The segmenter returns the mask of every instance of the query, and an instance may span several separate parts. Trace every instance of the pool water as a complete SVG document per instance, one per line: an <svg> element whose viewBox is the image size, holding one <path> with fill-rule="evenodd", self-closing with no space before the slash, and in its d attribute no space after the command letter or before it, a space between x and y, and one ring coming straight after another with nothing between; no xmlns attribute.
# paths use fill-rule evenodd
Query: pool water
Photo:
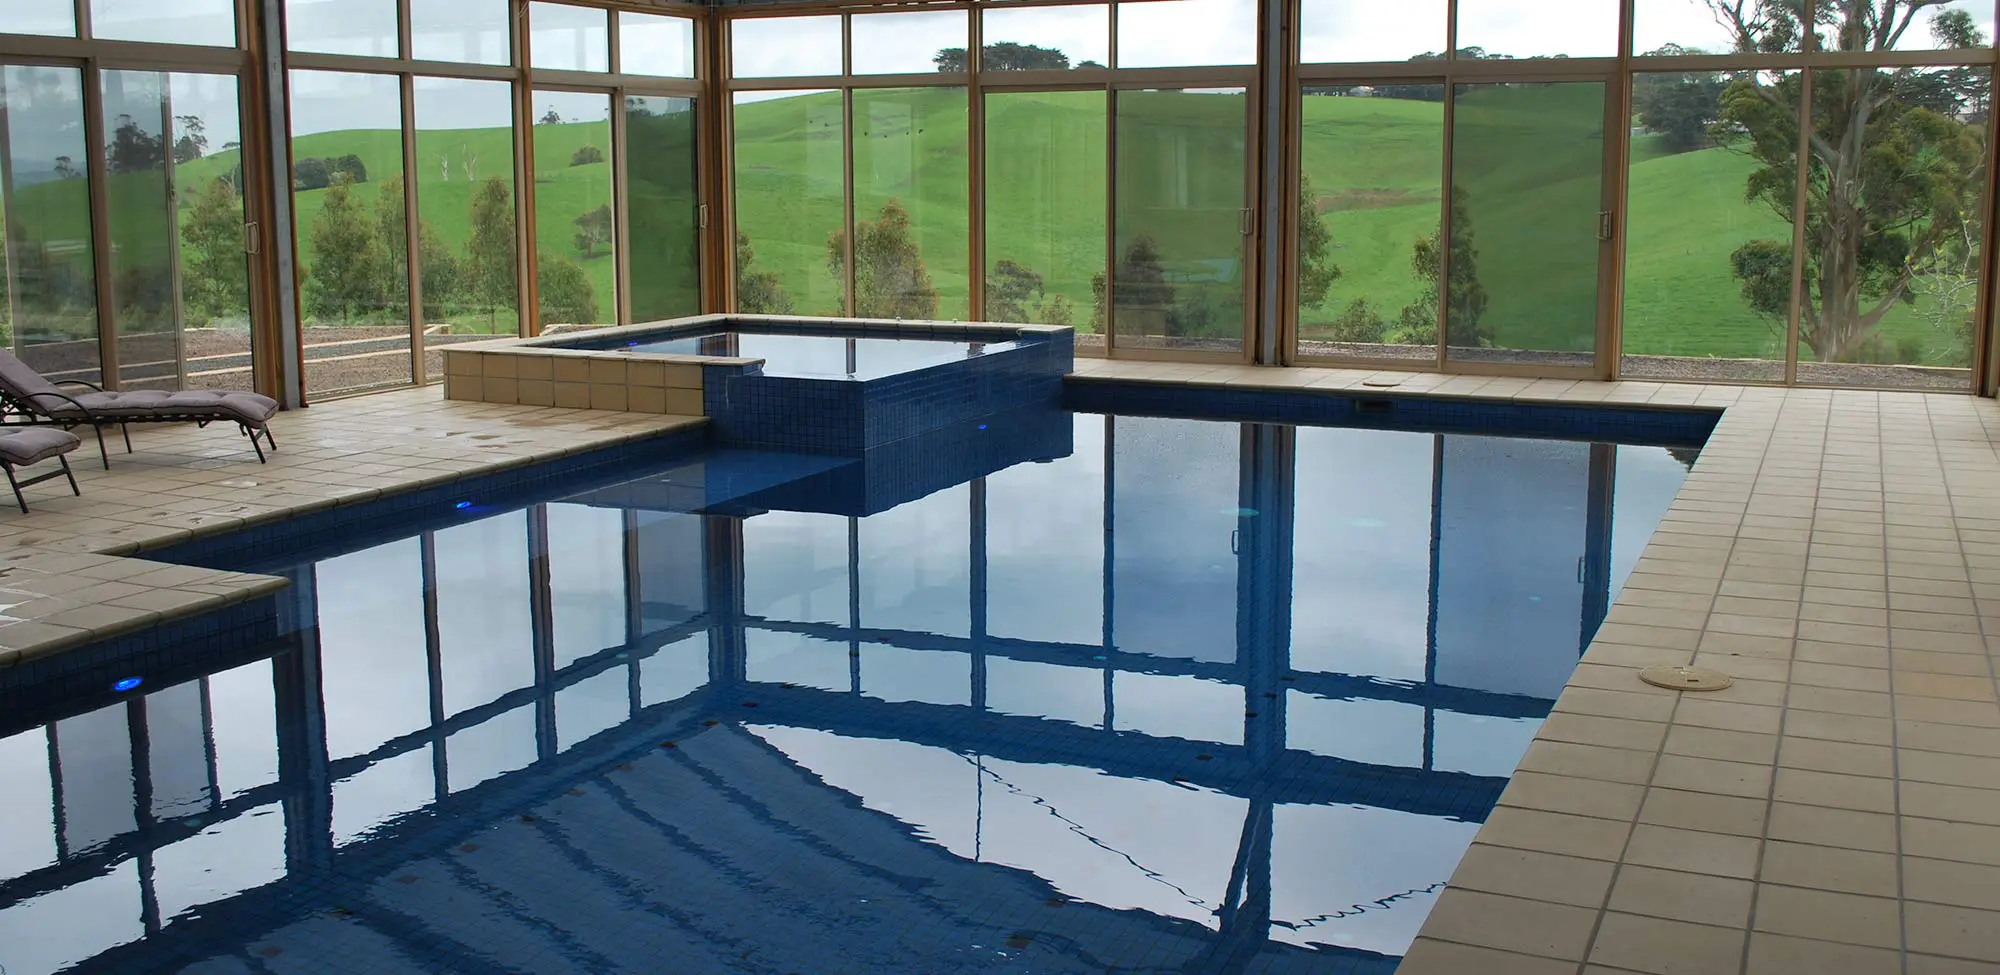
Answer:
<svg viewBox="0 0 2000 975"><path fill-rule="evenodd" d="M297 649L0 738L0 963L7 973L780 973L1389 972L1407 948L1679 485L1691 454L1655 447L1077 414L1072 455L1004 470L868 517L549 500L520 510L460 512L413 536L344 551L341 539L291 565L293 611L313 625Z"/></svg>
<svg viewBox="0 0 2000 975"><path fill-rule="evenodd" d="M676 334L670 339L627 341L618 345L636 354L674 354L763 358L765 376L870 380L978 356L1014 343L974 342L956 338L936 338L920 333L898 335L877 331L868 333L801 330L765 332L721 328ZM602 344L578 347L603 348Z"/></svg>

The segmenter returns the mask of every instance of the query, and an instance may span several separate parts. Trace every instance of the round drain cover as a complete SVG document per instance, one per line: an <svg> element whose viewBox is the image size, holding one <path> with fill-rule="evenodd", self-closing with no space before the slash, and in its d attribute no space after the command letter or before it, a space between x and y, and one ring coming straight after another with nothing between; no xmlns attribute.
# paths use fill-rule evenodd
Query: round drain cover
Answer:
<svg viewBox="0 0 2000 975"><path fill-rule="evenodd" d="M1366 387L1379 388L1390 388L1402 385L1403 379L1399 379L1370 378L1363 381L1362 385Z"/></svg>
<svg viewBox="0 0 2000 975"><path fill-rule="evenodd" d="M1659 665L1640 670L1639 677L1647 683L1666 688L1689 691L1710 691L1723 689L1733 685L1733 678L1717 671L1695 666Z"/></svg>

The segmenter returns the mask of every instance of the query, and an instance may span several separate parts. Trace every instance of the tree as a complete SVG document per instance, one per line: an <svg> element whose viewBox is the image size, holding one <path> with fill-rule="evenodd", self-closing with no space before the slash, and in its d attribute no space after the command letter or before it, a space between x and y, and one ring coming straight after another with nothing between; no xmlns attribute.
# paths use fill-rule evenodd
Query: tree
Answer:
<svg viewBox="0 0 2000 975"><path fill-rule="evenodd" d="M540 321L545 324L589 324L597 321L598 311L594 290L582 266L571 259L537 251L537 271Z"/></svg>
<svg viewBox="0 0 2000 975"><path fill-rule="evenodd" d="M1299 179L1300 191L1298 240L1299 258L1298 304L1301 308L1318 306L1324 301L1333 284L1342 274L1342 270L1330 261L1332 235L1318 207L1318 199L1309 176L1302 171Z"/></svg>
<svg viewBox="0 0 2000 975"><path fill-rule="evenodd" d="M612 214L608 203L573 219L573 225L578 229L573 239L576 249L582 252L586 258L594 257L596 245L612 242L613 237Z"/></svg>
<svg viewBox="0 0 2000 975"><path fill-rule="evenodd" d="M1176 303L1175 288L1166 279L1157 244L1149 234L1139 234L1128 246L1124 258L1114 269L1115 290L1111 303L1121 315L1132 313L1157 317L1159 322L1153 327L1163 328ZM1102 331L1107 320L1106 312L1105 279L1103 272L1097 272L1092 279L1093 306L1092 325L1094 330Z"/></svg>
<svg viewBox="0 0 2000 975"><path fill-rule="evenodd" d="M180 229L183 244L181 258L183 305L190 324L201 325L216 317L248 314L247 259L244 248L244 220L240 194L228 180L218 177L207 181L200 189Z"/></svg>
<svg viewBox="0 0 2000 975"><path fill-rule="evenodd" d="M332 172L330 164L325 158L309 157L296 161L293 171L293 187L299 191L306 191L326 188L332 183Z"/></svg>
<svg viewBox="0 0 2000 975"><path fill-rule="evenodd" d="M1633 75L1633 108L1642 129L1661 136L1662 145L1670 152L1679 153L1705 148L1714 144L1711 128L1716 120L1726 81L1722 75L1712 72L1689 72L1685 73L1644 73ZM1648 54L1662 56L1703 53L1669 45Z"/></svg>
<svg viewBox="0 0 2000 975"><path fill-rule="evenodd" d="M1799 108L1804 92L1801 72L1770 77L1750 72L1732 79L1721 95L1716 130L1742 134L1729 145L1758 163L1746 182L1746 199L1764 205L1789 224L1804 227L1804 291L1798 313L1800 338L1821 362L1868 361L1905 353L1887 349L1876 329L1891 309L1914 301L1917 277L1949 268L1967 223L1976 220L1984 172L1980 130L1965 121L1986 113L1984 82L1967 92L1951 73L1905 68L1831 68L1813 72L1812 128L1806 134L1809 167L1803 213L1795 208ZM1823 49L1860 52L1893 51L1923 10L1940 6L1945 0L1883 0L1877 5L1840 3L1809 26L1795 7L1767 3L1747 10L1736 0L1708 0L1718 17L1738 35L1738 49L1767 50L1815 30ZM1745 303L1776 325L1790 312L1791 242L1750 240L1730 255ZM1945 12L1931 18L1932 31L1948 44L1985 43L1971 23Z"/></svg>
<svg viewBox="0 0 2000 975"><path fill-rule="evenodd" d="M502 179L488 178L476 191L471 202L471 233L468 241L465 268L467 291L474 302L488 310L490 321L495 320L500 309L514 307L518 296L517 286L515 217L511 190Z"/></svg>
<svg viewBox="0 0 2000 975"><path fill-rule="evenodd" d="M303 296L307 313L316 319L349 322L358 314L382 304L388 277L387 256L378 234L362 212L347 183L329 185L311 232L313 259L307 272Z"/></svg>
<svg viewBox="0 0 2000 975"><path fill-rule="evenodd" d="M1458 347L1480 347L1491 343L1491 328L1480 328L1480 320L1487 306L1487 295L1477 276L1478 253L1465 189L1454 186L1451 211L1451 264L1443 316L1447 319L1449 344ZM1403 343L1436 344L1440 314L1439 282L1443 260L1441 230L1418 240L1413 245L1411 267L1424 286L1416 301L1401 310L1398 322Z"/></svg>
<svg viewBox="0 0 2000 975"><path fill-rule="evenodd" d="M1041 70L1067 70L1071 68L1070 58L1060 50L1036 45L1011 42L999 42L982 46L981 69L990 71ZM967 49L955 47L940 50L932 59L940 73L962 73L968 70Z"/></svg>
<svg viewBox="0 0 2000 975"><path fill-rule="evenodd" d="M165 168L165 157L163 139L145 130L129 115L117 116L117 124L111 142L106 148L107 171L112 174L134 173Z"/></svg>
<svg viewBox="0 0 2000 975"><path fill-rule="evenodd" d="M854 242L855 269L854 284L854 309L857 317L891 319L930 320L938 316L939 298L915 241L911 238L909 214L897 198L883 205L876 222L856 222ZM829 270L837 280L845 278L845 234L838 230L828 238Z"/></svg>
<svg viewBox="0 0 2000 975"><path fill-rule="evenodd" d="M1331 321L1321 326L1325 331L1325 338L1335 342L1366 344L1380 343L1389 330L1389 323L1364 297L1356 299Z"/></svg>
<svg viewBox="0 0 2000 975"><path fill-rule="evenodd" d="M537 124L546 125L558 125L563 124L563 119L557 110L552 107L538 120Z"/></svg>
<svg viewBox="0 0 2000 975"><path fill-rule="evenodd" d="M191 114L174 117L183 134L174 142L173 157L176 164L186 163L199 158L207 153L208 140L205 134L205 122L200 116Z"/></svg>
<svg viewBox="0 0 2000 975"><path fill-rule="evenodd" d="M61 179L82 179L85 174L75 166L73 158L67 155L60 155L54 159L54 174Z"/></svg>
<svg viewBox="0 0 2000 975"><path fill-rule="evenodd" d="M999 260L986 281L985 316L986 321L1074 325L1074 307L1064 296L1047 294L1042 275L1012 260Z"/></svg>
<svg viewBox="0 0 2000 975"><path fill-rule="evenodd" d="M351 183L365 183L369 179L364 162L355 154L348 154L335 159L330 160L328 164L333 178L344 180Z"/></svg>
<svg viewBox="0 0 2000 975"><path fill-rule="evenodd" d="M428 222L420 220L418 228L419 242L418 270L423 302L422 315L427 322L441 321L446 315L447 307L461 298L464 285L463 263L441 236ZM376 200L377 227L387 254L389 289L386 299L405 307L409 304L408 276L405 270L408 247L404 185L402 175L390 176L381 187Z"/></svg>
<svg viewBox="0 0 2000 975"><path fill-rule="evenodd" d="M573 153L570 164L573 167L603 163L605 159L603 152L597 147L593 145L584 145Z"/></svg>
<svg viewBox="0 0 2000 975"><path fill-rule="evenodd" d="M792 301L779 282L774 272L751 270L755 257L750 239L739 229L735 234L734 242L736 277L736 310L741 313L782 315L792 313L794 307Z"/></svg>

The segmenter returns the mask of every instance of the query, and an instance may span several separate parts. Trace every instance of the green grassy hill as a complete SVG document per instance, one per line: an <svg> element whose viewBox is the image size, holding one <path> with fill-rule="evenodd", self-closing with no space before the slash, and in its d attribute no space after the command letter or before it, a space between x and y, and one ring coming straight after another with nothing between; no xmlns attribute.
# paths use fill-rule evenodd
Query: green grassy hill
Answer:
<svg viewBox="0 0 2000 975"><path fill-rule="evenodd" d="M1478 90L1461 98L1457 181L1468 192L1490 324L1504 344L1560 349L1586 347L1592 330L1600 115L1586 86ZM1742 195L1753 161L1724 147L1670 155L1645 135L1634 141L1628 208L1624 349L1635 354L1782 356L1781 328L1751 313L1730 273L1730 252L1752 238L1787 239L1790 227ZM1422 288L1411 266L1412 244L1437 229L1443 145L1441 103L1387 98L1311 97L1302 100L1302 165L1332 236L1330 259L1342 272L1324 301L1301 312L1307 337L1361 298L1391 320ZM1078 326L1088 326L1092 275L1103 266L1105 97L1102 92L996 93L987 100L987 260L1019 262L1042 276L1046 290L1075 306ZM1202 287L1224 296L1237 286L1235 212L1242 202L1241 95L1129 93L1121 136L1120 248L1139 231L1156 236L1169 275L1221 275ZM842 140L839 93L823 92L742 104L734 109L737 220L756 252L756 269L772 272L802 313L837 312L841 287L828 265L828 239L841 228ZM905 206L946 318L968 315L967 111L960 89L921 89L855 93L856 219L869 222L891 198ZM606 244L588 258L575 245L574 219L611 200L609 163L569 164L584 145L610 152L609 123L536 125L538 246L584 266L603 320L612 316L615 259ZM512 173L508 131L491 129L420 132L416 173L421 216L449 246L461 251L471 232L468 156L480 180ZM114 233L121 260L163 262L156 174L113 177ZM50 181L16 190L12 217L40 240L89 239L81 181ZM370 178L353 192L371 212L378 189L403 166L396 132L358 130L301 136L294 157L357 155ZM1882 325L1885 337L1940 359L1953 340L1924 318L1922 304L1896 308ZM227 172L238 160L227 151L182 165L178 177L185 188ZM298 226L310 229L326 190L297 193ZM447 317L478 328L490 318L480 309L447 309ZM300 233L301 262L313 262L310 233Z"/></svg>

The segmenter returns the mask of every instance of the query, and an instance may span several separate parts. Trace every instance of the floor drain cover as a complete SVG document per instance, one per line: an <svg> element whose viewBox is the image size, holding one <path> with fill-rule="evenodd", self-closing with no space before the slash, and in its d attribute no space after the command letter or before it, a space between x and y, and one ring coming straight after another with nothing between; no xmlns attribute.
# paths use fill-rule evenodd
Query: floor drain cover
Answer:
<svg viewBox="0 0 2000 975"><path fill-rule="evenodd" d="M1380 379L1372 378L1363 380L1362 385L1366 387L1381 388L1387 388L1399 386L1403 383L1403 379Z"/></svg>
<svg viewBox="0 0 2000 975"><path fill-rule="evenodd" d="M1641 679L1650 684L1671 689L1691 691L1710 691L1723 689L1733 685L1733 678L1716 671L1694 666L1659 665L1643 669L1639 675Z"/></svg>

